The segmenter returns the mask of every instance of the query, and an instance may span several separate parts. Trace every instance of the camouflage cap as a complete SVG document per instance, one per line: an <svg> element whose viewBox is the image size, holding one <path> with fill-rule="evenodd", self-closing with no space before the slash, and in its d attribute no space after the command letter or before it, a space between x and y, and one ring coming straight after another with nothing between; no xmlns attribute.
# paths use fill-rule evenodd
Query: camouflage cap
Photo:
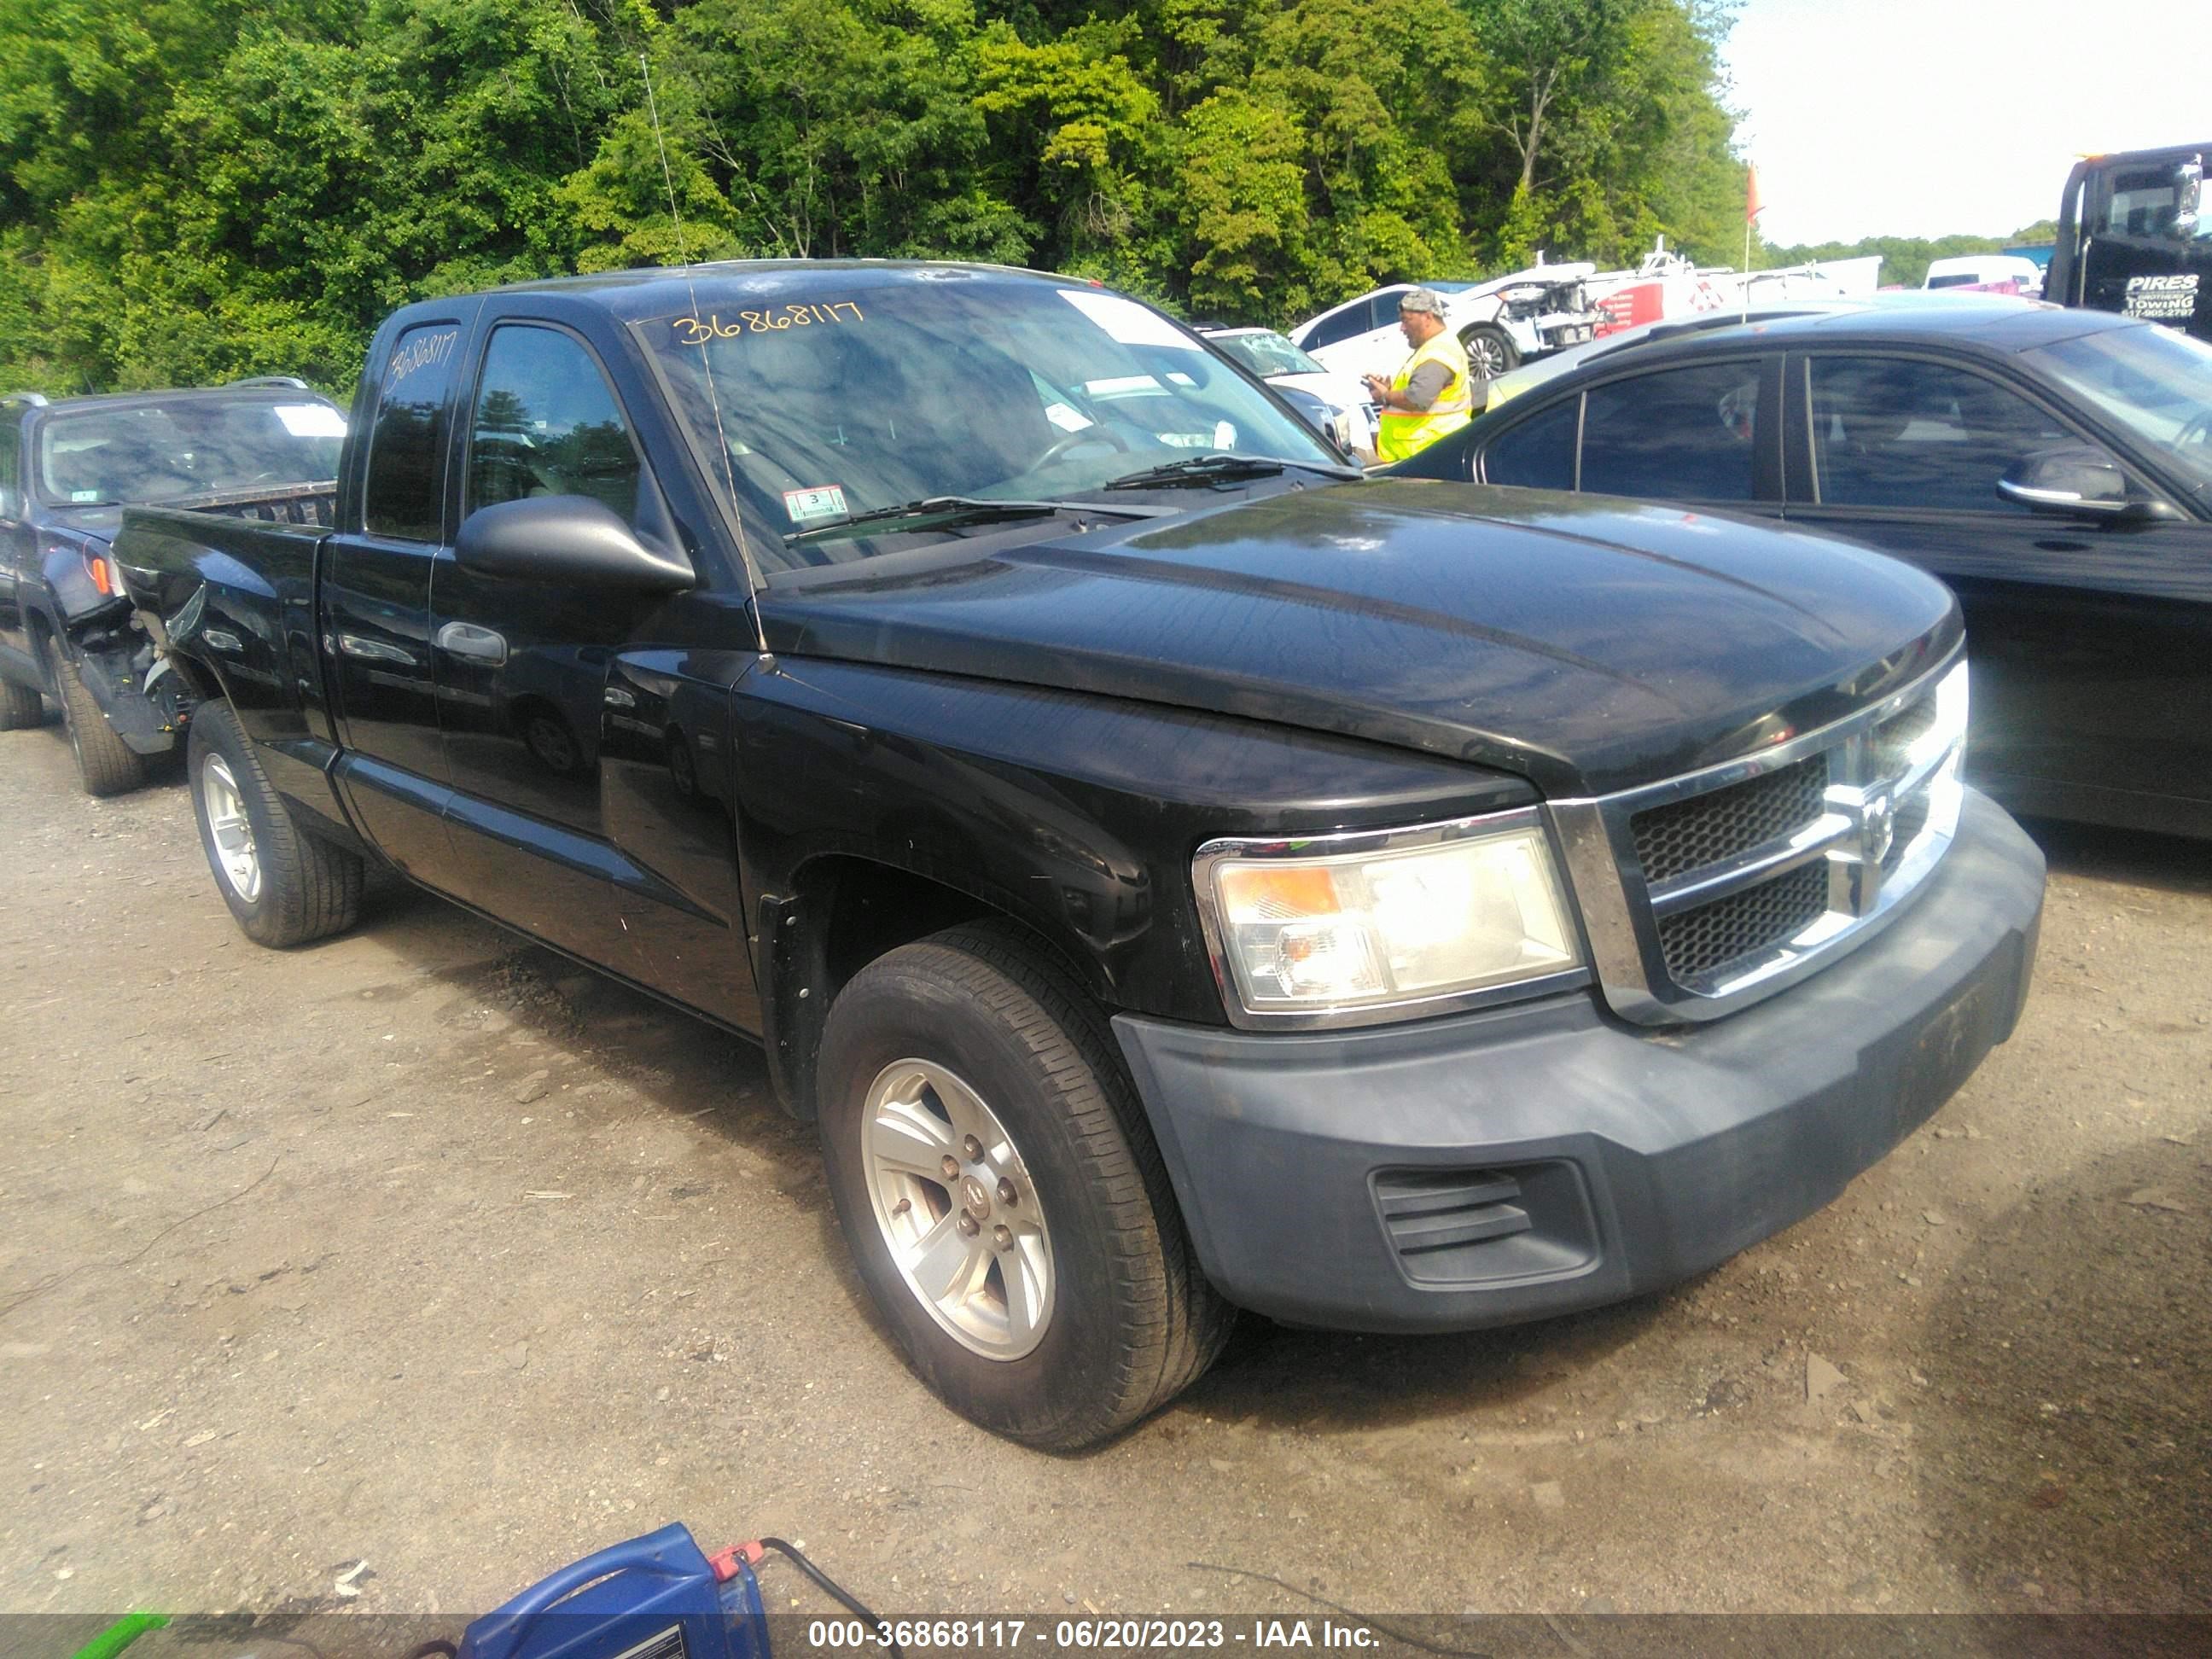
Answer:
<svg viewBox="0 0 2212 1659"><path fill-rule="evenodd" d="M1445 315L1443 299L1435 291L1424 288L1413 288L1401 295L1398 308L1401 313L1408 313L1431 315L1441 319Z"/></svg>

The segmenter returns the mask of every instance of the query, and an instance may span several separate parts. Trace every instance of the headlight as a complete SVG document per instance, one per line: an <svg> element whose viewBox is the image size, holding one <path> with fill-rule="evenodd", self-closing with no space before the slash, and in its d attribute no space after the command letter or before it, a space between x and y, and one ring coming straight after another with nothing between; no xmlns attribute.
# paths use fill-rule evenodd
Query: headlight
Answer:
<svg viewBox="0 0 2212 1659"><path fill-rule="evenodd" d="M1297 840L1214 840L1200 848L1194 867L1202 917L1232 1020L1240 1026L1342 1026L1432 1014L1586 978L1564 890L1538 814L1527 811L1409 829Z"/></svg>

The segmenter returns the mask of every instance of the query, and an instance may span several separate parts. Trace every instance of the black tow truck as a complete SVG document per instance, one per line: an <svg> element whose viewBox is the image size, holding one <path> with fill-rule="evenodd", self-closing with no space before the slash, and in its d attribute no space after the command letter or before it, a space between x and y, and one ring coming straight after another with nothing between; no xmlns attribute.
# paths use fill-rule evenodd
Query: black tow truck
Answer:
<svg viewBox="0 0 2212 1659"><path fill-rule="evenodd" d="M2212 342L2212 220L2202 213L2203 164L2212 142L2154 149L2118 152L2083 159L2070 170L2062 197L2057 235L2043 297L2057 304L2110 311L2172 326Z"/></svg>
<svg viewBox="0 0 2212 1659"><path fill-rule="evenodd" d="M1255 378L1154 310L1080 280L978 266L813 262L631 272L417 303L390 319L371 348L327 531L150 509L127 514L114 557L165 661L194 688L190 787L216 889L249 936L284 947L349 925L368 860L762 1044L783 1104L819 1125L826 1176L862 1277L918 1373L978 1423L1050 1449L1096 1443L1173 1396L1211 1363L1237 1310L1357 1331L1464 1331L1583 1308L1674 1284L1809 1213L1926 1118L2012 1030L2030 981L2044 872L2033 845L1959 777L1968 672L1958 607L1932 579L1848 544L1677 508L1413 479L1364 480Z"/></svg>

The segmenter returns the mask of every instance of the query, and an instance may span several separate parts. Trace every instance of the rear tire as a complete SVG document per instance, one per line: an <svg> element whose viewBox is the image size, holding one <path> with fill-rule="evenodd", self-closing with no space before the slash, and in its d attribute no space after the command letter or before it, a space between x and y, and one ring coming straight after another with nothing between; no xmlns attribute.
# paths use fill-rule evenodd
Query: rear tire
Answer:
<svg viewBox="0 0 2212 1659"><path fill-rule="evenodd" d="M85 793L94 797L109 797L143 787L147 777L145 761L118 738L55 639L49 636L41 641L45 663L63 712L65 732L70 742Z"/></svg>
<svg viewBox="0 0 2212 1659"><path fill-rule="evenodd" d="M1492 325L1476 325L1461 336L1476 379L1493 379L1519 367L1522 354L1510 337L1502 330Z"/></svg>
<svg viewBox="0 0 2212 1659"><path fill-rule="evenodd" d="M256 942L274 948L289 948L344 931L357 920L364 872L360 857L299 829L258 763L251 741L227 702L214 701L200 705L188 729L187 776L201 840L219 891L243 931Z"/></svg>
<svg viewBox="0 0 2212 1659"><path fill-rule="evenodd" d="M45 718L43 700L38 689L21 685L11 680L0 679L0 731L28 729L42 724Z"/></svg>
<svg viewBox="0 0 2212 1659"><path fill-rule="evenodd" d="M993 1432L1039 1449L1071 1451L1098 1443L1138 1421L1193 1382L1219 1354L1236 1316L1198 1273L1158 1150L1107 1032L1080 985L1011 928L977 923L887 953L851 979L830 1011L821 1048L819 1121L830 1188L864 1282L919 1376L957 1410Z"/></svg>

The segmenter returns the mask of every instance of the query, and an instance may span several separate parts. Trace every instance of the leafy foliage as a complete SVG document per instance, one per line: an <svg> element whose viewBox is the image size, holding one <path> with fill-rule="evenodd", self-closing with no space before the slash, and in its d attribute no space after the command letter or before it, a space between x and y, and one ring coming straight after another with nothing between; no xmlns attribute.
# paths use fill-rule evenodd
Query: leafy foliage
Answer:
<svg viewBox="0 0 2212 1659"><path fill-rule="evenodd" d="M1024 264L1090 276L1224 321L1286 321L1384 281L1516 267L1534 254L1630 260L1659 233L1692 254L1725 261L1740 237L1742 176L1717 88L1723 15L1710 0L1153 0L1115 7L1064 0L0 0L0 383L60 392L295 372L343 393L380 315L407 299L566 272L720 257L944 257Z"/></svg>
<svg viewBox="0 0 2212 1659"><path fill-rule="evenodd" d="M2045 219L2023 228L2007 239L1959 234L1936 239L1875 237L1851 243L1832 242L1766 248L1761 264L1778 265L1880 254L1883 262L1880 276L1884 283L1917 289L1923 283L1929 266L1937 258L2000 252L2008 248L2052 242L2057 234L2056 220Z"/></svg>

